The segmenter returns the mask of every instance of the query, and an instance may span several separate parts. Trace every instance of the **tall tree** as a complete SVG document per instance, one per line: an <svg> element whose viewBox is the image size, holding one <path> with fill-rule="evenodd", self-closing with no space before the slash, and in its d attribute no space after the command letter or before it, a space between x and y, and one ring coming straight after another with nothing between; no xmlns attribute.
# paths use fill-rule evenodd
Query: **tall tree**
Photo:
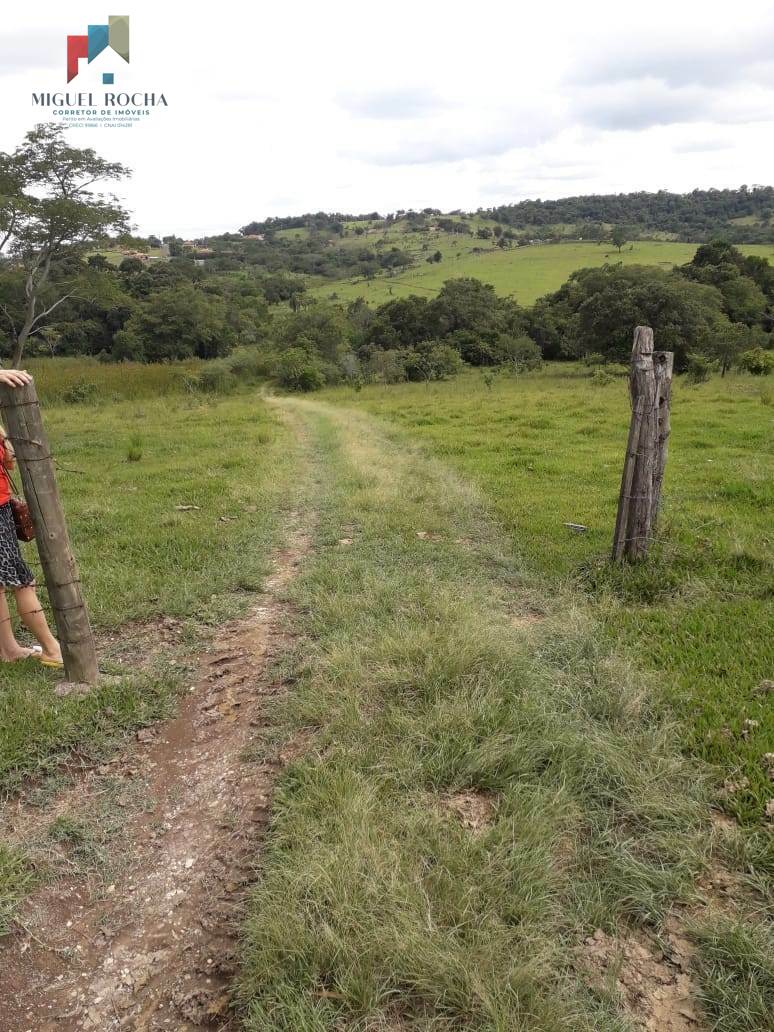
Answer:
<svg viewBox="0 0 774 1032"><path fill-rule="evenodd" d="M611 242L617 247L620 255L622 247L628 242L628 231L625 226L618 225L613 227L611 234Z"/></svg>
<svg viewBox="0 0 774 1032"><path fill-rule="evenodd" d="M79 259L97 241L112 233L122 233L128 231L128 215L113 196L94 192L95 184L124 178L130 172L125 166L100 158L92 148L80 149L69 146L64 137L64 126L44 123L28 133L20 146L12 153L0 152L0 260L23 278L24 294L21 306L11 304L0 284L0 317L5 324L12 346L12 365L20 365L28 338L42 330L48 318L65 300L77 296Z"/></svg>

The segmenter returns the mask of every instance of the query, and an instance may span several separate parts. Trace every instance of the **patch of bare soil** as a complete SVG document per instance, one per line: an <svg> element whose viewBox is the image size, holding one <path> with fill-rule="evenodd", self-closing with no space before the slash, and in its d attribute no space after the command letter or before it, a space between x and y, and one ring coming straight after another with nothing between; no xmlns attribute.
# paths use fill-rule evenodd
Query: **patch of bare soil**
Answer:
<svg viewBox="0 0 774 1032"><path fill-rule="evenodd" d="M691 961L696 949L681 932L677 921L669 920L664 935L659 941L643 933L633 934L623 939L611 937L600 929L585 941L581 951L581 962L597 988L615 992L633 1024L650 1032L700 1032L707 1027L696 1002L696 989L691 976Z"/></svg>
<svg viewBox="0 0 774 1032"><path fill-rule="evenodd" d="M270 660L288 647L287 608L282 595L309 546L306 535L295 531L289 548L275 557L274 572L248 617L225 625L202 657L175 718L142 731L109 766L112 776L141 777L143 804L129 810L120 840L125 856L112 885L77 874L49 885L32 897L21 913L19 931L3 942L0 976L1 1022L4 1032L108 1032L112 1030L224 1030L232 1027L228 990L235 968L235 944L245 896L254 877L257 848L267 820L275 774L295 751L293 742L263 761L246 757L246 750L264 722L263 699L282 690L269 676ZM85 814L98 806L99 778L87 775L67 791L67 806ZM26 817L23 802L13 814L17 836L23 833ZM159 636L175 638L177 628L162 626ZM62 810L61 800L53 800L48 817Z"/></svg>
<svg viewBox="0 0 774 1032"><path fill-rule="evenodd" d="M478 835L491 825L496 799L494 795L490 793L471 790L467 790L449 794L443 797L442 802L444 809L453 813L465 828Z"/></svg>

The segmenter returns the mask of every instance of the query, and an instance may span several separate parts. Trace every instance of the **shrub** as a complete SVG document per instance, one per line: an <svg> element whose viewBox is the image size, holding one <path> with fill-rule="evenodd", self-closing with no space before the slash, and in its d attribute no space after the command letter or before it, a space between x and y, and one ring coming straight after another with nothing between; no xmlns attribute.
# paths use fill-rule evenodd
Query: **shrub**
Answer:
<svg viewBox="0 0 774 1032"><path fill-rule="evenodd" d="M538 345L529 336L526 335L511 339L508 349L507 358L517 371L523 372L540 368L542 364L542 354Z"/></svg>
<svg viewBox="0 0 774 1032"><path fill-rule="evenodd" d="M393 384L405 381L407 377L406 366L406 352L399 349L384 351L375 351L364 364L364 372L367 378L371 382L387 384Z"/></svg>
<svg viewBox="0 0 774 1032"><path fill-rule="evenodd" d="M305 392L317 390L325 385L325 376L317 358L301 348L290 348L280 356L276 365L275 374L280 385L288 390Z"/></svg>
<svg viewBox="0 0 774 1032"><path fill-rule="evenodd" d="M608 372L603 368L595 368L590 377L591 384L598 387L607 386L615 381L615 377Z"/></svg>
<svg viewBox="0 0 774 1032"><path fill-rule="evenodd" d="M231 370L227 361L222 360L208 362L198 376L198 388L206 393L225 394L233 392L239 384L237 378Z"/></svg>
<svg viewBox="0 0 774 1032"><path fill-rule="evenodd" d="M462 371L464 364L457 350L449 344L439 343L430 348L427 358L432 380L443 380L457 375Z"/></svg>
<svg viewBox="0 0 774 1032"><path fill-rule="evenodd" d="M606 357L599 353L591 353L586 355L582 359L582 363L587 366L593 368L599 367L606 364Z"/></svg>
<svg viewBox="0 0 774 1032"><path fill-rule="evenodd" d="M709 379L711 371L711 364L709 360L703 356L698 354L692 353L687 356L686 369L685 373L687 382L694 384L699 384L705 382Z"/></svg>
<svg viewBox="0 0 774 1032"><path fill-rule="evenodd" d="M739 358L739 367L744 370L754 375L767 375L774 371L774 352L768 351L761 347L757 347L742 353Z"/></svg>
<svg viewBox="0 0 774 1032"><path fill-rule="evenodd" d="M404 352L406 376L410 381L437 381L444 380L459 373L464 365L457 349L446 343L435 341L426 341L415 349L408 349Z"/></svg>
<svg viewBox="0 0 774 1032"><path fill-rule="evenodd" d="M82 378L77 380L62 392L62 401L67 404L93 404L98 400L99 391L96 383Z"/></svg>
<svg viewBox="0 0 774 1032"><path fill-rule="evenodd" d="M137 462L141 460L143 454L142 443L142 438L138 433L134 433L130 438L130 442L127 451L127 461L132 462Z"/></svg>
<svg viewBox="0 0 774 1032"><path fill-rule="evenodd" d="M255 382L267 378L272 375L277 359L274 353L258 350L254 348L240 347L232 352L225 361L230 371L243 382Z"/></svg>

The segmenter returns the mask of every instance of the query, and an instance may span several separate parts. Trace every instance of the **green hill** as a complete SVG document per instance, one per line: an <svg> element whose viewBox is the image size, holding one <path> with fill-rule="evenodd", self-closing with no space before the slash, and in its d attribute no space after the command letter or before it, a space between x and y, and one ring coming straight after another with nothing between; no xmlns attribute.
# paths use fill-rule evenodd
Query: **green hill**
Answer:
<svg viewBox="0 0 774 1032"><path fill-rule="evenodd" d="M471 276L491 284L500 295L513 297L520 304L529 305L538 298L559 288L575 269L612 263L656 265L666 269L692 260L697 244L650 240L625 245L620 254L609 244L578 242L534 245L503 250L485 242L449 237L445 234L422 234L411 241L417 264L410 268L368 279L359 278L320 282L309 291L315 296L349 301L359 296L374 304L413 293L433 296L448 278ZM748 245L739 247L746 254L755 254L774 260L774 245ZM439 249L443 256L440 262L428 263L424 257ZM421 251L425 244L429 245L428 251Z"/></svg>

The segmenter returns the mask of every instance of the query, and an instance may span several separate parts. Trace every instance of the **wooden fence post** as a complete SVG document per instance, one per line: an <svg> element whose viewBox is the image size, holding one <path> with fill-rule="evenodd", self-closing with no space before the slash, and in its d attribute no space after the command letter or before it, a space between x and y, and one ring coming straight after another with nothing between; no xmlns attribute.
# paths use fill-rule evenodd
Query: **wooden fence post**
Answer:
<svg viewBox="0 0 774 1032"><path fill-rule="evenodd" d="M87 611L81 592L77 564L73 556L55 477L54 466L43 424L35 386L33 382L21 387L0 386L0 403L7 434L16 452L25 495L36 531L36 541L63 655L65 674L70 681L95 684L98 676L96 651Z"/></svg>
<svg viewBox="0 0 774 1032"><path fill-rule="evenodd" d="M654 351L654 366L656 378L658 427L656 468L654 474L652 522L654 529L659 516L661 488L668 454L668 443L671 430L671 394L674 358L674 352Z"/></svg>
<svg viewBox="0 0 774 1032"><path fill-rule="evenodd" d="M653 329L639 325L635 330L631 361L630 386L632 413L623 471L612 553L614 562L625 558L633 561L646 556L656 521L665 466L670 428L670 408L673 353L653 351Z"/></svg>

